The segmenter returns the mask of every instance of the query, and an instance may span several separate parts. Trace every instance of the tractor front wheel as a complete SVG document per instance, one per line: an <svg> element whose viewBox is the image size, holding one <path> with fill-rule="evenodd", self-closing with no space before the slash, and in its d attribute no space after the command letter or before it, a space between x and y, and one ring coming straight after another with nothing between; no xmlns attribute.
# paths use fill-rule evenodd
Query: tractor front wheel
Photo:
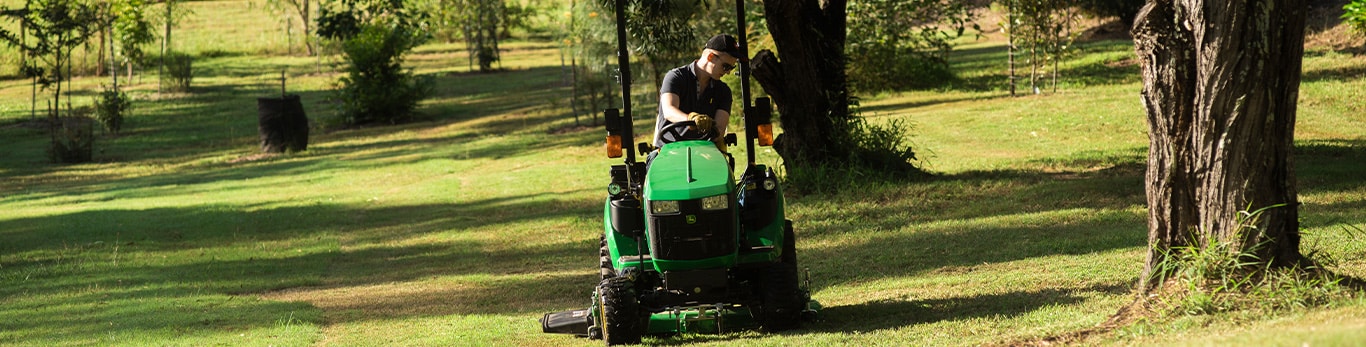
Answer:
<svg viewBox="0 0 1366 347"><path fill-rule="evenodd" d="M796 328L800 322L801 313L804 309L806 304L800 288L797 270L795 264L780 262L760 271L760 296L761 300L759 322L762 328L771 332L776 332Z"/></svg>
<svg viewBox="0 0 1366 347"><path fill-rule="evenodd" d="M598 287L599 295L599 307L602 336L608 346L624 344L640 344L644 328L633 284L628 277L614 277L603 281Z"/></svg>

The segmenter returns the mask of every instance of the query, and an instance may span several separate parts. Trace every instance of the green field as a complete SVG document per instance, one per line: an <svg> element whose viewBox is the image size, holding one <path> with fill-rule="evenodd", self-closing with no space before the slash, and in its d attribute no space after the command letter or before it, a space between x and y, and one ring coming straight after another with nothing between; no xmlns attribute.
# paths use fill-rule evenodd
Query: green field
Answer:
<svg viewBox="0 0 1366 347"><path fill-rule="evenodd" d="M29 122L29 84L22 80L0 80L0 293L0 345L251 345L479 345L536 346L598 345L602 342L540 333L538 318L547 312L587 307L597 276L597 250L608 165L599 126L576 126L568 106L559 49L554 43L520 39L504 45L502 73L470 73L461 45L435 42L422 47L408 60L418 73L436 78L437 94L420 105L426 120L403 125L313 132L307 152L269 156L259 154L255 98L275 95L282 70L314 121L336 114L328 91L338 76L323 59L287 55L280 27L263 9L263 0L192 1L193 14L177 32L185 50L198 55L192 93L157 95L154 69L130 88L136 107L122 134L100 136L93 164L54 165L46 158L47 135ZM814 297L826 307L819 321L780 335L751 332L645 340L653 344L766 345L1011 345L1090 329L1131 301L1147 244L1143 183L1147 138L1131 44L1123 41L1089 42L1066 64L1058 93L1010 98L1004 90L1004 43L993 37L961 45L952 57L965 88L862 96L862 114L875 123L903 120L914 128L907 136L936 177L918 182L871 183L832 193L789 194L789 213L797 229L800 264L809 269ZM1299 182L1304 248L1333 255L1338 272L1366 278L1366 241L1346 231L1366 228L1366 85L1364 56L1312 49L1306 54L1294 159ZM1274 312L1234 312L1141 322L1070 343L1160 345L1357 345L1366 340L1366 301L1361 294L1325 306ZM77 78L72 103L86 105L106 78ZM638 133L652 124L650 104L639 108ZM758 155L762 163L779 164L777 155L765 149Z"/></svg>

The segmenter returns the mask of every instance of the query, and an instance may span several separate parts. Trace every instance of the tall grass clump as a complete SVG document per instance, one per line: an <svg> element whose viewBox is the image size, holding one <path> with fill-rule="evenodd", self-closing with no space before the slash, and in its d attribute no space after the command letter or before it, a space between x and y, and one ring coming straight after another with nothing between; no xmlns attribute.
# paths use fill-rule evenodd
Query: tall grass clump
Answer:
<svg viewBox="0 0 1366 347"><path fill-rule="evenodd" d="M1237 311L1269 312L1273 311L1327 306L1334 302L1353 297L1354 291L1345 283L1347 279L1328 270L1336 262L1328 253L1316 250L1306 253L1310 265L1295 267L1272 267L1270 259L1261 259L1255 255L1260 248L1268 245L1266 241L1245 250L1236 250L1233 242L1211 242L1199 247L1199 242L1191 242L1192 246L1176 247L1165 254L1158 273L1167 274L1168 278L1162 279L1164 296L1158 304L1158 312L1174 315L1206 315ZM1257 232L1255 224L1261 213L1276 206L1249 212L1240 212L1238 234L1245 232Z"/></svg>
<svg viewBox="0 0 1366 347"><path fill-rule="evenodd" d="M826 165L790 169L786 175L788 184L798 193L826 193L833 194L873 183L922 178L930 175L920 168L917 154L907 136L914 130L912 125L898 118L884 124L869 123L863 115L857 99L852 99L850 107L851 117L836 124L850 130L841 132L850 149L845 158L830 158Z"/></svg>

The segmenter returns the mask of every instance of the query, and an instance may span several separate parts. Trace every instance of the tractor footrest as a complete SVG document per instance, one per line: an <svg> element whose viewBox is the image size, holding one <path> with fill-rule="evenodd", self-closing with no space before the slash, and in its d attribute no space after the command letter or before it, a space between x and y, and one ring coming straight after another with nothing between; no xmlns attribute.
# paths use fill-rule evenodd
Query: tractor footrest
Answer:
<svg viewBox="0 0 1366 347"><path fill-rule="evenodd" d="M622 256L618 258L618 263L634 263L644 261L652 261L652 256L647 254L646 255L632 256Z"/></svg>
<svg viewBox="0 0 1366 347"><path fill-rule="evenodd" d="M767 252L772 251L776 249L776 247L771 245L765 246L760 246L745 248L740 249L740 253L754 253Z"/></svg>

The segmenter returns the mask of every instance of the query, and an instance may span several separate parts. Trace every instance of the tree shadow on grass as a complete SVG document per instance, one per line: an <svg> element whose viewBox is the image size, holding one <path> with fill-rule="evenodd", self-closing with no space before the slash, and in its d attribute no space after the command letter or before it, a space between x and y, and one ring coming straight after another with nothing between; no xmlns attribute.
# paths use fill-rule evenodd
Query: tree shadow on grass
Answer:
<svg viewBox="0 0 1366 347"><path fill-rule="evenodd" d="M107 331L151 331L190 324L188 330L269 328L294 311L312 312L310 323L319 323L315 306L346 311L330 319L375 319L419 315L524 313L585 304L595 278L596 240L570 239L550 242L502 243L470 240L456 236L484 227L592 215L595 204L527 196L511 196L464 203L356 209L327 205L250 210L212 209L99 210L54 216L0 221L0 236L7 240L0 248L0 296L8 299L0 317L8 317L3 329L51 338L54 330L70 336L98 336ZM255 294L296 287L337 294L352 301L306 298L304 303L258 300ZM444 283L429 289L411 283L464 276L493 278L472 284ZM40 307L39 314L23 313ZM366 291L378 287L393 287L378 291ZM120 322L108 329L107 321ZM411 244L417 238L431 240Z"/></svg>
<svg viewBox="0 0 1366 347"><path fill-rule="evenodd" d="M1044 307L1074 305L1086 300L1087 293L1098 293L1106 295L1122 295L1132 290L1132 283L1109 283L1077 288L1052 288L1030 291L1021 291L996 294L987 294L939 299L890 299L869 301L860 304L826 307L820 312L821 320L809 326L809 332L825 332L860 333L899 328L913 325L999 316L1012 317L1026 314Z"/></svg>

